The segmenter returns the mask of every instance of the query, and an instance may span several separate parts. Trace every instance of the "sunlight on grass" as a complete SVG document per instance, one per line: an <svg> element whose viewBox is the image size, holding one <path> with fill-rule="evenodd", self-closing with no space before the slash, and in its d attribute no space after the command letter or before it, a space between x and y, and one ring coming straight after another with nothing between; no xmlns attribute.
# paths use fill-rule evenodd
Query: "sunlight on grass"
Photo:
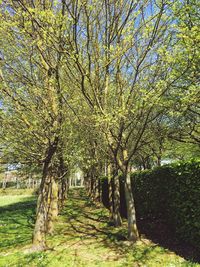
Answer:
<svg viewBox="0 0 200 267"><path fill-rule="evenodd" d="M21 202L25 202L25 201L30 199L31 197L27 195L23 195L19 196L19 195L8 196L4 195L6 196L0 196L0 207L2 207L12 204ZM34 198L33 196L32 198Z"/></svg>

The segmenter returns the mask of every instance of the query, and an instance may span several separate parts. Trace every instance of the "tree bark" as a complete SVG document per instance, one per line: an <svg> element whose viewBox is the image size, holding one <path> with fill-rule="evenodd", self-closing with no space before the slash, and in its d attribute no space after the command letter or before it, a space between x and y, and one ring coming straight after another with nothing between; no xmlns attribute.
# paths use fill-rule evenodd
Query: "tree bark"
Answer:
<svg viewBox="0 0 200 267"><path fill-rule="evenodd" d="M63 157L63 154L60 154L59 159L58 173L59 181L59 185L58 190L59 190L58 194L59 198L59 210L63 208L65 203L65 201L67 197L67 193L69 185L69 179L68 179L65 177L69 174L68 172L68 168L66 168Z"/></svg>
<svg viewBox="0 0 200 267"><path fill-rule="evenodd" d="M113 192L112 194L113 189L111 188L113 188L112 183L113 182L111 178L108 180L109 192L109 217L110 221L113 221L114 217L113 219Z"/></svg>
<svg viewBox="0 0 200 267"><path fill-rule="evenodd" d="M47 176L46 172L43 176L40 187L38 199L37 203L36 220L34 229L33 234L33 250L42 250L46 249L46 228L47 218L47 214L48 204L47 206L48 192Z"/></svg>
<svg viewBox="0 0 200 267"><path fill-rule="evenodd" d="M93 184L92 193L92 198L94 201L98 201L99 197L98 181L98 178L94 172L92 175Z"/></svg>
<svg viewBox="0 0 200 267"><path fill-rule="evenodd" d="M109 204L110 216L110 220L113 221L115 227L118 227L122 225L122 221L120 213L120 194L119 189L120 185L119 182L118 169L114 164L110 164L108 170L108 176L109 182L108 180L109 186Z"/></svg>
<svg viewBox="0 0 200 267"><path fill-rule="evenodd" d="M122 219L120 213L120 194L119 190L120 188L119 177L117 173L115 176L114 174L113 181L113 188L114 186L113 195L113 218L114 224L117 228L118 227L122 225Z"/></svg>
<svg viewBox="0 0 200 267"><path fill-rule="evenodd" d="M47 229L47 233L52 234L54 230L54 222L56 221L58 214L58 185L57 181L54 176L53 174L50 178L50 189L49 187L48 208Z"/></svg>
<svg viewBox="0 0 200 267"><path fill-rule="evenodd" d="M111 164L107 164L107 169L106 173L108 178L108 192L109 196L108 194L109 204L109 220L112 221L113 221L113 192L112 194L113 189L111 188L113 188L112 183L113 183L112 179L111 170Z"/></svg>
<svg viewBox="0 0 200 267"><path fill-rule="evenodd" d="M128 228L128 238L130 241L134 241L134 242L139 239L139 235L137 227L136 216L134 200L131 185L130 168L128 167L126 167L126 172L124 173L125 179L125 195L127 210Z"/></svg>
<svg viewBox="0 0 200 267"><path fill-rule="evenodd" d="M60 182L59 187L59 194L58 192L59 198L59 210L60 210L64 207L65 201L66 201L69 187L69 180L64 177L63 177Z"/></svg>
<svg viewBox="0 0 200 267"><path fill-rule="evenodd" d="M161 156L159 154L157 157L157 166L160 167L161 165Z"/></svg>
<svg viewBox="0 0 200 267"><path fill-rule="evenodd" d="M102 202L102 188L101 181L102 180L98 179L98 201L101 202Z"/></svg>
<svg viewBox="0 0 200 267"><path fill-rule="evenodd" d="M44 250L47 248L46 241L47 226L48 216L48 197L50 180L52 173L52 159L55 152L57 148L59 138L57 137L56 136L52 145L48 147L45 161L44 162L42 177L40 185L38 200L37 202L36 219L35 225L33 233L33 239L32 241L33 245L32 249L35 250Z"/></svg>

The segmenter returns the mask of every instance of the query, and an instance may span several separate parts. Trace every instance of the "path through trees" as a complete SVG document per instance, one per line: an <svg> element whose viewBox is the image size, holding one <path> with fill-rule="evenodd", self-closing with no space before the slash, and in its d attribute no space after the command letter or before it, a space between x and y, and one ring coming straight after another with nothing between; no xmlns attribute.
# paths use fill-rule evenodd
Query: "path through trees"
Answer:
<svg viewBox="0 0 200 267"><path fill-rule="evenodd" d="M1 218L0 233L0 266L17 266L60 267L64 266L71 267L98 267L147 266L156 266L160 267L167 266L191 266L189 262L180 257L173 252L162 247L158 244L152 242L145 238L133 244L126 239L127 237L126 233L127 229L123 222L122 227L116 228L109 224L109 212L98 203L93 203L85 194L84 189L72 189L69 194L69 198L55 225L55 232L54 236L48 236L48 240L49 250L30 253L31 241L31 230L33 223L35 202L31 196L2 196L0 193L0 214ZM200 266L193 262L193 266Z"/></svg>

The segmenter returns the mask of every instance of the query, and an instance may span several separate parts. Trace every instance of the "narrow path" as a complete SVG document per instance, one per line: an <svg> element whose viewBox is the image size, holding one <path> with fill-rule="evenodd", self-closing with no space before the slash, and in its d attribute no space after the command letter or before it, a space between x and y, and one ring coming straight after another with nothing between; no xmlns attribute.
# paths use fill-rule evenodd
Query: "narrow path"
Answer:
<svg viewBox="0 0 200 267"><path fill-rule="evenodd" d="M121 266L120 263L122 264L126 247L120 243L125 241L124 237L126 234L124 228L115 229L114 227L110 227L108 222L108 211L99 204L94 204L85 196L83 190L82 192L74 190L69 199L63 212L57 227L57 232L61 236L65 237L63 241L59 244L57 248L64 245L68 251L74 258L75 266L92 266L114 266ZM112 262L112 265L108 264Z"/></svg>

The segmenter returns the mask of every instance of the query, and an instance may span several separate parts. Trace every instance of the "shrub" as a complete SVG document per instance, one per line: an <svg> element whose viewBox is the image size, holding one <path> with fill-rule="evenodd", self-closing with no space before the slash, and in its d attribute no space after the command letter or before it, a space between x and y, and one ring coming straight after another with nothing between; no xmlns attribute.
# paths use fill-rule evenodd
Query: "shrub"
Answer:
<svg viewBox="0 0 200 267"><path fill-rule="evenodd" d="M189 162L179 162L175 164L167 165L150 170L133 173L131 179L137 215L138 218L149 219L161 219L165 221L165 223L172 227L179 238L199 246L200 242L200 161L193 161ZM126 209L124 193L124 184L123 177L120 178L120 200L121 198L120 211L122 216L126 218ZM106 200L108 200L108 184L104 178L103 197L107 196Z"/></svg>

